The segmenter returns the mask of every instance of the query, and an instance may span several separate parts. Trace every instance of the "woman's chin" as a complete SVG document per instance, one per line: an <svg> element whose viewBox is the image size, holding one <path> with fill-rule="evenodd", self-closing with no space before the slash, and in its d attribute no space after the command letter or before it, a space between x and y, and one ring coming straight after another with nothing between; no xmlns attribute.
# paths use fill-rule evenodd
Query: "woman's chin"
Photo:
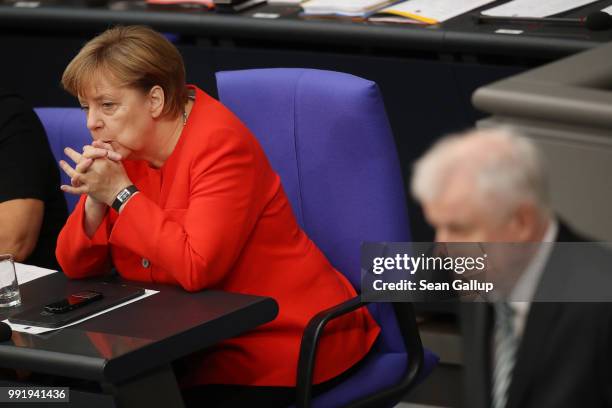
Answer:
<svg viewBox="0 0 612 408"><path fill-rule="evenodd" d="M121 146L119 146L113 145L114 150L121 155L123 161L124 160L132 160L134 159L134 155L132 151Z"/></svg>

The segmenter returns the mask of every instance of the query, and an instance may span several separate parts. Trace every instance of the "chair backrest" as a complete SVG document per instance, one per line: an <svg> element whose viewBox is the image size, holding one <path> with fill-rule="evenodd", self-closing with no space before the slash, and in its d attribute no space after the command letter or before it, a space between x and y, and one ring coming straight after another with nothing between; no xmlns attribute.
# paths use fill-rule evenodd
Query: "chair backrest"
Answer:
<svg viewBox="0 0 612 408"><path fill-rule="evenodd" d="M410 237L404 189L397 152L380 93L374 82L343 73L309 69L285 69L281 68L220 72L216 76L220 100L240 118L258 139L275 170L280 176L299 223L310 237L322 250L333 265L349 279L356 289L360 291L360 246L363 241L409 241ZM383 331L376 346L383 352L406 352L392 305L381 303L368 306Z"/></svg>
<svg viewBox="0 0 612 408"><path fill-rule="evenodd" d="M64 147L70 147L79 152L85 144L91 143L91 135L86 126L86 115L78 108L45 108L35 108L35 111L39 117L44 127L54 156L57 162L62 159L67 161L68 163L73 164L71 160L67 158L63 152ZM79 197L72 194L65 193L69 214L74 209ZM70 185L70 179L61 169L60 171L62 184Z"/></svg>

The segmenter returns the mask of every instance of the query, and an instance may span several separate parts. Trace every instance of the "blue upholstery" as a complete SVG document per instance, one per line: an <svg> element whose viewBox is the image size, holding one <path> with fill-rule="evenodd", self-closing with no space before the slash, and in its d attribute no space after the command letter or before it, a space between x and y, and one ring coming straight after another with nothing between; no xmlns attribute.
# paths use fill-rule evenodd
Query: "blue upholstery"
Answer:
<svg viewBox="0 0 612 408"><path fill-rule="evenodd" d="M73 165L73 162L63 154L64 147L70 147L79 152L81 151L83 146L91 143L91 135L86 126L86 115L78 108L36 108L35 111L39 117L44 127L54 156L57 162L62 159ZM79 198L78 196L71 194L65 193L69 213L71 213ZM60 171L62 184L70 185L70 179L61 169Z"/></svg>
<svg viewBox="0 0 612 408"><path fill-rule="evenodd" d="M258 138L272 165L280 176L299 223L335 266L360 290L360 244L364 241L410 241L405 195L398 157L380 93L375 83L348 74L308 69L259 69L216 73L220 100L236 114ZM407 354L392 304L376 303L368 306L382 329L379 339L359 371L342 384L313 400L314 407L340 407L358 398L369 395L398 383L406 371ZM437 357L426 350L421 379L430 372L437 362Z"/></svg>

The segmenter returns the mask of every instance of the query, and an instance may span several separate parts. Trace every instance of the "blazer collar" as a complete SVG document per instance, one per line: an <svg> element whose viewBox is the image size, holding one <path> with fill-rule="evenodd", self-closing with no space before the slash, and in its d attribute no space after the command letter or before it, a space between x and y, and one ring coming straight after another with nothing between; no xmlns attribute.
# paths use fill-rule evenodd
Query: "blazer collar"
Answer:
<svg viewBox="0 0 612 408"><path fill-rule="evenodd" d="M565 304L557 302L535 302L531 304L522 338L518 349L510 386L507 408L520 407L524 405L522 401L530 389L534 375L545 375L547 368L541 362L550 361L551 356L547 356L548 349L546 345L554 331L550 328L556 326ZM554 266L555 260L563 254L558 253L558 249L553 248L543 272L536 291L540 291L547 285L546 281L550 279L559 279L558 271ZM573 232L563 221L559 220L556 242L581 242L585 240Z"/></svg>

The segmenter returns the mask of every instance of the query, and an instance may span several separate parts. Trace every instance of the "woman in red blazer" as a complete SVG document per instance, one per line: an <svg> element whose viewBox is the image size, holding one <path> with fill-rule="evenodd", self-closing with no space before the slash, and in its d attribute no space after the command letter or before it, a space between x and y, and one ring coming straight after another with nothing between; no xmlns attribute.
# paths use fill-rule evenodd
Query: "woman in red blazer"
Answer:
<svg viewBox="0 0 612 408"><path fill-rule="evenodd" d="M318 312L357 295L351 285L332 265L298 226L279 179L253 135L229 110L198 88L185 85L182 59L176 48L156 32L144 27L115 27L88 42L65 70L62 80L64 87L78 98L87 115L87 125L93 135L92 145L85 146L81 154L67 147L66 153L75 163L74 167L63 161L59 165L71 178L71 186L61 186L64 191L81 195L80 201L60 234L56 254L64 273L72 278L83 278L104 274L112 263L124 279L179 285L189 292L208 288L272 297L279 303L279 315L274 321L182 361L179 378L184 388L198 387L211 395L220 390L226 400L248 389L248 404L256 404L253 395L287 395L280 405L290 403L295 386L298 354L302 333L308 321ZM330 323L320 343L313 383L328 384L363 358L375 340L380 330L365 308Z"/></svg>

